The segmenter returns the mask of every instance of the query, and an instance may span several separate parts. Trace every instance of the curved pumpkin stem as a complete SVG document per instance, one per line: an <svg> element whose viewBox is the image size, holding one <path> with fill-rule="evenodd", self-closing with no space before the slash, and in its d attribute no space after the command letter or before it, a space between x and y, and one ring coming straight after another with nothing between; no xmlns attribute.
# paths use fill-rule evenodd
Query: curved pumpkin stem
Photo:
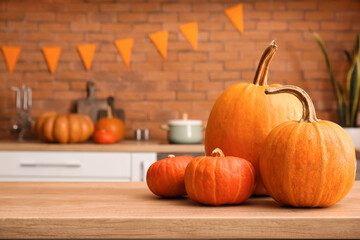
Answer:
<svg viewBox="0 0 360 240"><path fill-rule="evenodd" d="M253 84L259 86L266 86L267 84L267 78L269 66L272 59L277 49L277 46L274 39L270 44L265 50L261 58L256 71L254 79Z"/></svg>
<svg viewBox="0 0 360 240"><path fill-rule="evenodd" d="M289 93L295 95L301 102L303 106L303 115L301 119L300 118L300 122L310 122L310 123L319 121L316 116L314 105L309 95L302 89L298 87L290 85L284 85L284 86L272 88L265 89L265 93L268 94Z"/></svg>
<svg viewBox="0 0 360 240"><path fill-rule="evenodd" d="M224 157L225 156L223 152L220 148L215 148L212 152L212 157Z"/></svg>
<svg viewBox="0 0 360 240"><path fill-rule="evenodd" d="M174 158L176 156L172 154L170 154L169 156L168 154L168 158Z"/></svg>

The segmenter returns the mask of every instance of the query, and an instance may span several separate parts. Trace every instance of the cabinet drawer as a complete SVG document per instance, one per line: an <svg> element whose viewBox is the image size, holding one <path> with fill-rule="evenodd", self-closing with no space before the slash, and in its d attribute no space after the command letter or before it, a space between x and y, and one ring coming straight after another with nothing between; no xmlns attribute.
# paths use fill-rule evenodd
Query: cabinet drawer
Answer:
<svg viewBox="0 0 360 240"><path fill-rule="evenodd" d="M85 152L48 152L26 151L14 152L16 151L0 151L0 177L30 177L67 178L101 178L130 180L131 176L131 157L130 153L119 153L103 152L99 153Z"/></svg>

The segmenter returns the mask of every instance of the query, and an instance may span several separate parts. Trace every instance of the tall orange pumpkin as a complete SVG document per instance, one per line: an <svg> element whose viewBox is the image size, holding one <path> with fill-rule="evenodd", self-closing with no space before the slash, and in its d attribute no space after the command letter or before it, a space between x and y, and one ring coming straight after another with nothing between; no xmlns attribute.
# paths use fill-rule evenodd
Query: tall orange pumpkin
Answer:
<svg viewBox="0 0 360 240"><path fill-rule="evenodd" d="M354 183L356 166L355 151L353 143L351 139L343 128L333 122L317 119L312 101L305 91L300 88L292 86L284 86L279 88L267 89L267 93L291 93L298 97L303 104L304 108L304 113L300 121L291 121L283 123L272 130L269 134L264 144L260 159L260 172L265 186L269 194L278 202L282 204L298 207L325 207L330 206L341 200L350 190Z"/></svg>
<svg viewBox="0 0 360 240"><path fill-rule="evenodd" d="M48 142L69 143L76 143L83 142L89 139L92 135L94 131L94 125L91 119L87 115L79 114L59 114L55 112L48 112L42 114L37 120L35 124L35 131L37 136L40 140Z"/></svg>
<svg viewBox="0 0 360 240"><path fill-rule="evenodd" d="M216 101L209 116L205 136L205 151L207 155L210 155L213 149L217 147L221 148L226 156L234 156L244 158L250 161L255 168L257 176L257 185L254 194L259 195L267 194L259 176L258 163L259 155L264 141L269 132L276 126L286 121L300 118L302 113L302 107L296 97L287 94L279 95L272 97L268 96L264 93L264 89L279 86L279 84L267 85L267 75L270 62L275 53L277 47L273 41L269 47L264 51L257 69L254 80L252 84L243 83L235 84L223 92Z"/></svg>
<svg viewBox="0 0 360 240"><path fill-rule="evenodd" d="M186 190L190 198L195 201L203 204L210 205L239 204L243 202L249 198L253 192L255 187L255 172L254 168L250 162L241 158L229 156L225 156L221 150L217 148L212 152L212 156L204 156L198 157L191 161L186 168L184 178Z"/></svg>

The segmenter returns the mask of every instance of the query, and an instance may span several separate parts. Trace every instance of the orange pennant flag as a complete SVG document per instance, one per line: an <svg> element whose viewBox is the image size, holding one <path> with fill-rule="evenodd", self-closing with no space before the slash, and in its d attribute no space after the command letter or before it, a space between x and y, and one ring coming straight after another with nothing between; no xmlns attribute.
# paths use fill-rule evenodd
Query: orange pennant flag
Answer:
<svg viewBox="0 0 360 240"><path fill-rule="evenodd" d="M2 49L7 66L10 73L13 73L16 64L21 51L21 47L13 46L3 46Z"/></svg>
<svg viewBox="0 0 360 240"><path fill-rule="evenodd" d="M61 47L43 47L42 50L47 63L50 71L52 75L55 71L58 63L58 60L60 56L61 51Z"/></svg>
<svg viewBox="0 0 360 240"><path fill-rule="evenodd" d="M243 31L243 5L241 4L239 4L237 5L226 10L225 9L225 14L227 15L238 30L242 33Z"/></svg>
<svg viewBox="0 0 360 240"><path fill-rule="evenodd" d="M131 55L134 39L132 38L127 38L129 39L124 39L115 41L115 44L124 61L126 65L127 66L131 65L130 64L130 61Z"/></svg>
<svg viewBox="0 0 360 240"><path fill-rule="evenodd" d="M163 31L159 32L153 33L149 35L154 44L157 48L160 53L165 60L167 56L168 32L168 31Z"/></svg>
<svg viewBox="0 0 360 240"><path fill-rule="evenodd" d="M179 27L181 31L185 36L195 50L197 50L198 44L198 24L197 22L193 22L191 23L190 23L182 25Z"/></svg>
<svg viewBox="0 0 360 240"><path fill-rule="evenodd" d="M96 44L85 44L83 45L78 45L77 48L81 57L85 67L88 72L91 68L93 58L96 47Z"/></svg>

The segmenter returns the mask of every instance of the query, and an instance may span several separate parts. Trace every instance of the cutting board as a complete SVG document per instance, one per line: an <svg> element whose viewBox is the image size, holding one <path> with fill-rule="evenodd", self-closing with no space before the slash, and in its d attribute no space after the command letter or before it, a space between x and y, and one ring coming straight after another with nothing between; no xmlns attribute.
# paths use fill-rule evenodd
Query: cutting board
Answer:
<svg viewBox="0 0 360 240"><path fill-rule="evenodd" d="M107 103L108 105L111 109L112 115L113 117L121 119L124 123L125 121L125 114L123 109L115 109L114 106L114 97L111 96L107 98ZM109 116L108 115L107 109L103 109L99 111L97 117L98 115L98 119L105 117Z"/></svg>
<svg viewBox="0 0 360 240"><path fill-rule="evenodd" d="M87 86L88 98L84 99L77 100L76 105L77 113L79 113L87 115L91 118L94 123L96 123L98 115L98 111L102 109L106 109L107 107L107 100L105 99L96 99L95 94L95 83L91 81L87 81Z"/></svg>

